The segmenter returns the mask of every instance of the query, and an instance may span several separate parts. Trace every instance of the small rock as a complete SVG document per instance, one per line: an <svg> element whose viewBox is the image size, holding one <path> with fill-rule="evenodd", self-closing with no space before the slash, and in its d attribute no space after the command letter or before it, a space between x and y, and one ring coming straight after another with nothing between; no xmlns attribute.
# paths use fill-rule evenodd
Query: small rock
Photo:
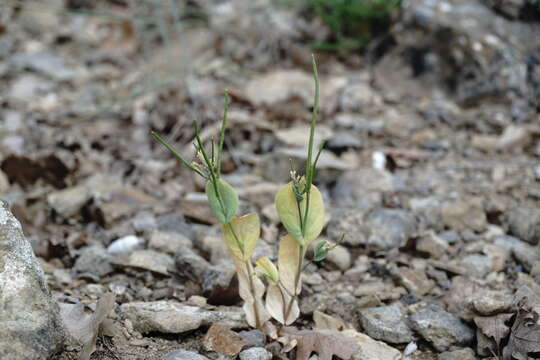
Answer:
<svg viewBox="0 0 540 360"><path fill-rule="evenodd" d="M80 185L50 193L47 197L47 202L55 212L65 218L73 217L79 214L82 207L91 199L91 191L86 185Z"/></svg>
<svg viewBox="0 0 540 360"><path fill-rule="evenodd" d="M346 172L337 178L337 182L332 191L332 197L341 204L353 205L354 207L368 210L381 205L383 193L392 191L394 190L393 179L393 175L387 171L375 169L371 167L365 167L355 170Z"/></svg>
<svg viewBox="0 0 540 360"><path fill-rule="evenodd" d="M35 99L37 95L46 93L52 90L53 85L49 82L41 78L34 75L23 75L14 81L9 91L9 96L14 99L18 101L25 102L29 102Z"/></svg>
<svg viewBox="0 0 540 360"><path fill-rule="evenodd" d="M213 351L223 355L234 356L240 352L245 345L243 338L237 333L224 326L217 324L213 324L208 331L203 342L204 346L207 351Z"/></svg>
<svg viewBox="0 0 540 360"><path fill-rule="evenodd" d="M115 255L122 254L130 253L134 251L143 247L144 243L144 239L138 237L134 235L129 235L118 239L114 241L107 247L107 251L111 254Z"/></svg>
<svg viewBox="0 0 540 360"><path fill-rule="evenodd" d="M163 360L209 360L208 358L197 353L192 351L182 350L176 350L165 355L160 359Z"/></svg>
<svg viewBox="0 0 540 360"><path fill-rule="evenodd" d="M401 357L401 353L397 350L391 347L383 342L375 340L364 334L357 332L354 330L346 330L341 333L347 336L354 338L360 346L361 351L356 355L355 354L355 359L360 360L399 360Z"/></svg>
<svg viewBox="0 0 540 360"><path fill-rule="evenodd" d="M396 305L367 308L359 310L360 320L363 328L369 336L375 339L384 341L384 342L397 344L410 342L414 339L413 334L406 323L400 308Z"/></svg>
<svg viewBox="0 0 540 360"><path fill-rule="evenodd" d="M99 281L104 276L112 273L114 269L111 264L112 258L110 254L103 248L98 246L90 246L82 249L79 254L74 266L74 270L78 273L80 277L88 277L95 281Z"/></svg>
<svg viewBox="0 0 540 360"><path fill-rule="evenodd" d="M210 311L202 309L198 307L184 305L174 301L156 301L154 302L133 302L120 305L120 314L131 321L135 329L143 334L155 331L168 334L178 334L197 329L203 326L209 326L215 323L230 327L241 327L245 326L243 311Z"/></svg>
<svg viewBox="0 0 540 360"><path fill-rule="evenodd" d="M514 207L508 211L506 218L507 222L507 227L510 234L534 245L539 243L540 239L540 208L536 208Z"/></svg>
<svg viewBox="0 0 540 360"><path fill-rule="evenodd" d="M315 328L320 329L334 330L338 331L342 330L346 328L346 324L342 319L328 315L319 311L314 311L313 316L313 320L315 323Z"/></svg>
<svg viewBox="0 0 540 360"><path fill-rule="evenodd" d="M167 253L173 255L180 249L193 247L192 241L184 235L177 233L171 232L155 231L150 235L149 245L148 243L149 248L157 251Z"/></svg>
<svg viewBox="0 0 540 360"><path fill-rule="evenodd" d="M5 193L9 190L10 186L8 179L5 173L0 170L0 195Z"/></svg>
<svg viewBox="0 0 540 360"><path fill-rule="evenodd" d="M61 81L70 80L75 74L75 72L67 67L64 61L64 59L55 54L50 52L42 51L43 52L21 53L17 54L11 57L10 62L12 65L19 69L29 69L46 75L53 79Z"/></svg>
<svg viewBox="0 0 540 360"><path fill-rule="evenodd" d="M476 360L475 352L470 348L464 348L457 350L444 352L439 354L437 360Z"/></svg>
<svg viewBox="0 0 540 360"><path fill-rule="evenodd" d="M450 228L456 230L460 230L471 229L478 232L485 230L487 224L487 220L483 205L481 198L466 198L444 203L441 211L444 224Z"/></svg>
<svg viewBox="0 0 540 360"><path fill-rule="evenodd" d="M473 340L474 336L474 332L457 317L436 305L430 304L423 309L415 313L410 316L411 323L414 329L418 332L427 340L432 343L435 348L439 351L447 351L451 345L465 345Z"/></svg>
<svg viewBox="0 0 540 360"><path fill-rule="evenodd" d="M351 255L349 251L346 247L338 246L333 249L329 251L326 259L329 263L333 264L342 271L345 271L349 269L351 265Z"/></svg>
<svg viewBox="0 0 540 360"><path fill-rule="evenodd" d="M136 232L142 232L155 230L157 227L157 222L155 217L151 214L141 214L134 219L133 219L132 223L134 228Z"/></svg>
<svg viewBox="0 0 540 360"><path fill-rule="evenodd" d="M151 271L157 273L164 275L169 275L169 269L172 269L174 265L174 259L169 255L161 253L151 250L136 250L129 254L126 262L119 262L120 265L133 267Z"/></svg>
<svg viewBox="0 0 540 360"><path fill-rule="evenodd" d="M434 258L440 258L445 254L449 247L446 241L439 237L434 232L430 231L418 239L416 245L416 250L427 253Z"/></svg>
<svg viewBox="0 0 540 360"><path fill-rule="evenodd" d="M234 274L234 268L222 267L224 271L222 271L217 267L212 265L199 255L189 248L181 248L177 250L174 260L176 268L181 275L200 284L203 294L207 297L210 303L219 304L228 304L233 303L237 298L237 292L232 281Z"/></svg>
<svg viewBox="0 0 540 360"><path fill-rule="evenodd" d="M491 257L486 255L480 254L470 254L463 257L459 262L459 266L465 269L465 273L473 277L478 278L483 278L492 271L492 265L493 265Z"/></svg>
<svg viewBox="0 0 540 360"><path fill-rule="evenodd" d="M366 234L370 231L364 224L364 214L356 209L348 209L346 210L338 209L332 212L331 219L327 227L327 234L330 240L338 242L341 239L343 234L347 234L343 239L344 243L350 246L355 246L364 245L368 242Z"/></svg>
<svg viewBox="0 0 540 360"><path fill-rule="evenodd" d="M475 310L481 315L487 316L496 314L508 311L512 305L513 300L513 296L509 294L498 291L493 291L485 290L477 294L473 295L474 297L471 302Z"/></svg>
<svg viewBox="0 0 540 360"><path fill-rule="evenodd" d="M524 242L517 238L510 236L500 236L494 239L494 245L499 246L511 251L515 258L529 271L536 263L540 261L540 249L536 246L532 246Z"/></svg>
<svg viewBox="0 0 540 360"><path fill-rule="evenodd" d="M355 287L354 295L359 297L361 296L365 296L374 295L379 293L387 289L388 289L388 285L381 281L372 281L370 282L363 282L357 285L356 289Z"/></svg>
<svg viewBox="0 0 540 360"><path fill-rule="evenodd" d="M0 315L0 359L47 359L51 357L61 348L64 338L64 333L58 305L52 297L47 286L47 282L39 261L34 254L30 244L24 236L19 221L11 214L7 203L0 201L0 301L2 308Z"/></svg>
<svg viewBox="0 0 540 360"><path fill-rule="evenodd" d="M435 282L432 280L427 278L425 271L418 269L412 269L404 267L399 267L399 277L401 284L411 292L419 296L424 295L430 292L433 287L435 286Z"/></svg>
<svg viewBox="0 0 540 360"><path fill-rule="evenodd" d="M258 330L250 330L248 331L240 331L239 334L243 339L246 345L246 347L264 347L266 343L266 335L262 332Z"/></svg>
<svg viewBox="0 0 540 360"><path fill-rule="evenodd" d="M272 353L261 347L255 347L242 351L239 356L241 360L271 360L273 356Z"/></svg>
<svg viewBox="0 0 540 360"><path fill-rule="evenodd" d="M443 226L441 210L442 204L440 200L436 197L428 197L426 198L414 198L410 200L409 204L412 211L420 216L420 222L428 228L438 231L442 230Z"/></svg>
<svg viewBox="0 0 540 360"><path fill-rule="evenodd" d="M405 242L413 235L416 230L416 221L414 216L409 212L402 210L381 208L374 211L369 214L366 219L366 225L370 229L371 234L368 239L368 245L376 249L384 250L397 248L405 245Z"/></svg>

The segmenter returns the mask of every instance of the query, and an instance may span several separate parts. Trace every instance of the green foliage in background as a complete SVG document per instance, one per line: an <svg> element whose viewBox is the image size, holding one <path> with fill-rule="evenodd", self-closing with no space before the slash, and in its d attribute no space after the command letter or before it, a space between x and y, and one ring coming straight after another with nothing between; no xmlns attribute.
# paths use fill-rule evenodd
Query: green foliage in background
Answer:
<svg viewBox="0 0 540 360"><path fill-rule="evenodd" d="M331 33L331 38L325 41L315 43L314 47L320 50L339 51L349 51L362 49L373 36L375 36L380 27L383 27L390 23L392 15L400 5L401 0L305 0L307 10L317 15L329 29Z"/></svg>

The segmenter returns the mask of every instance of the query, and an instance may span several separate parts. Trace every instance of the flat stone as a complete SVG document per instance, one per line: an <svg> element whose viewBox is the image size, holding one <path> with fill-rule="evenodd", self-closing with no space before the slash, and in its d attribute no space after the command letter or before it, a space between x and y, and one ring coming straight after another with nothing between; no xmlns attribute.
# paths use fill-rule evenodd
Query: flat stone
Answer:
<svg viewBox="0 0 540 360"><path fill-rule="evenodd" d="M537 246L533 246L517 238L510 236L500 236L494 239L494 244L503 248L511 251L514 256L518 261L525 269L530 270L536 263L540 261L540 248Z"/></svg>
<svg viewBox="0 0 540 360"><path fill-rule="evenodd" d="M0 359L30 359L43 360L47 359L60 350L64 340L64 333L58 305L52 297L48 288L46 279L40 264L33 252L30 244L24 236L19 222L11 213L7 203L0 201L0 303L2 307L0 316Z"/></svg>
<svg viewBox="0 0 540 360"><path fill-rule="evenodd" d="M175 301L156 301L154 302L133 302L120 305L120 314L131 321L135 329L144 334L151 332L159 332L169 334L178 334L197 329L203 326L209 326L216 323L229 327L245 327L244 315L241 310L227 311L209 311L198 307L185 305L179 303Z"/></svg>
<svg viewBox="0 0 540 360"><path fill-rule="evenodd" d="M182 350L176 350L165 355L160 359L163 360L209 360L208 358L197 353L192 351Z"/></svg>
<svg viewBox="0 0 540 360"><path fill-rule="evenodd" d="M367 241L369 246L376 249L385 250L397 248L405 245L405 242L413 235L416 230L416 220L412 213L402 210L380 208L370 213L366 219L366 226L370 229L371 233Z"/></svg>
<svg viewBox="0 0 540 360"><path fill-rule="evenodd" d="M38 51L40 52L24 53L20 53L15 55L10 58L10 63L19 69L29 69L43 74L60 81L69 80L74 76L75 72L66 66L66 64L63 58L53 53L45 51Z"/></svg>
<svg viewBox="0 0 540 360"><path fill-rule="evenodd" d="M351 255L349 251L346 247L338 246L328 252L327 258L325 260L334 265L343 272L349 269L351 265Z"/></svg>
<svg viewBox="0 0 540 360"><path fill-rule="evenodd" d="M413 293L420 296L429 293L434 286L435 286L435 282L432 280L427 278L425 271L417 269L412 269L404 267L399 267L399 279L402 285L408 290Z"/></svg>
<svg viewBox="0 0 540 360"><path fill-rule="evenodd" d="M448 312L442 308L436 305L429 304L423 309L411 315L410 318L413 329L422 335L422 337L432 343L435 348L439 351L447 351L452 345L465 345L471 342L474 337L474 333L472 329L465 324L456 316Z"/></svg>
<svg viewBox="0 0 540 360"><path fill-rule="evenodd" d="M397 305L390 305L388 306L374 307L361 309L359 312L361 324L367 335L375 339L384 341L384 342L397 344L402 343L408 343L414 339L412 331L410 330L400 309Z"/></svg>
<svg viewBox="0 0 540 360"><path fill-rule="evenodd" d="M192 242L189 238L182 234L171 232L157 231L153 231L150 237L149 243L148 245L150 249L170 254L170 255L174 255L177 250L187 247L192 249L193 245Z"/></svg>
<svg viewBox="0 0 540 360"><path fill-rule="evenodd" d="M417 240L416 247L417 250L423 252L428 253L431 257L435 258L439 258L443 256L447 251L449 246L447 242L433 232L429 232L424 235Z"/></svg>
<svg viewBox="0 0 540 360"><path fill-rule="evenodd" d="M165 275L169 275L169 269L172 269L174 262L173 258L169 255L157 252L153 250L135 250L127 256L126 260L119 259L115 264L142 269Z"/></svg>
<svg viewBox="0 0 540 360"><path fill-rule="evenodd" d="M540 240L540 209L536 208L514 207L508 211L506 216L507 226L509 234L516 236L520 239L532 244L538 244Z"/></svg>
<svg viewBox="0 0 540 360"><path fill-rule="evenodd" d="M355 359L360 360L399 360L401 357L401 353L397 350L391 347L383 342L375 340L368 336L364 334L357 332L354 330L346 330L341 333L347 336L354 338L360 346L361 350L356 356L355 354Z"/></svg>
<svg viewBox="0 0 540 360"><path fill-rule="evenodd" d="M493 265L491 257L486 255L480 254L468 254L458 261L459 266L464 269L466 274L476 278L483 278L492 271L492 265Z"/></svg>
<svg viewBox="0 0 540 360"><path fill-rule="evenodd" d="M437 360L476 360L477 358L474 351L470 348L464 348L462 349L461 349L445 352L439 354Z"/></svg>
<svg viewBox="0 0 540 360"><path fill-rule="evenodd" d="M248 349L241 352L239 356L241 360L271 360L273 356L272 353L261 347L254 347L249 349Z"/></svg>
<svg viewBox="0 0 540 360"><path fill-rule="evenodd" d="M234 356L240 352L245 345L243 338L239 334L224 326L217 324L213 324L208 331L203 342L204 346L207 351L213 351L223 355Z"/></svg>
<svg viewBox="0 0 540 360"><path fill-rule="evenodd" d="M483 205L481 198L467 198L465 199L460 199L444 203L441 210L442 218L445 225L454 230L461 230L470 229L479 232L485 230L487 224L487 220Z"/></svg>
<svg viewBox="0 0 540 360"><path fill-rule="evenodd" d="M508 311L511 307L513 302L513 296L507 293L499 291L485 290L473 295L471 302L475 310L481 315L488 316Z"/></svg>
<svg viewBox="0 0 540 360"><path fill-rule="evenodd" d="M98 246L89 246L80 250L79 255L74 265L74 269L79 276L80 277L87 277L92 279L95 281L99 281L102 277L112 273L114 269L111 263L112 259L111 255L103 248Z"/></svg>
<svg viewBox="0 0 540 360"><path fill-rule="evenodd" d="M246 347L264 347L266 343L266 335L262 332L258 330L250 330L248 331L240 331L239 334L243 339L246 345Z"/></svg>

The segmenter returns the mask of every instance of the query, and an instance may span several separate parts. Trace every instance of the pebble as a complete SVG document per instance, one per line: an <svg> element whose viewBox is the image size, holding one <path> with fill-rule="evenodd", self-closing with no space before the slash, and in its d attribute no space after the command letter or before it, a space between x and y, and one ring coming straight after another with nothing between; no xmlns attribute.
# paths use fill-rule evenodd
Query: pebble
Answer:
<svg viewBox="0 0 540 360"><path fill-rule="evenodd" d="M113 241L107 248L107 252L113 255L124 254L133 252L134 250L141 249L144 244L144 239L141 238L134 235L128 235Z"/></svg>
<svg viewBox="0 0 540 360"><path fill-rule="evenodd" d="M271 360L273 356L272 353L261 347L254 347L243 351L239 353L240 360Z"/></svg>
<svg viewBox="0 0 540 360"><path fill-rule="evenodd" d="M356 355L354 359L361 360L397 360L401 358L401 353L397 350L391 347L385 343L380 341L375 340L368 336L364 334L357 332L354 330L346 330L341 333L347 336L354 338L360 346L361 352Z"/></svg>
<svg viewBox="0 0 540 360"><path fill-rule="evenodd" d="M160 360L209 360L208 358L197 353L192 351L182 350L177 350L172 352L171 352L163 356Z"/></svg>
<svg viewBox="0 0 540 360"><path fill-rule="evenodd" d="M177 250L185 248L192 248L193 246L192 242L189 238L182 234L173 232L153 231L150 237L149 243L148 245L150 249L170 254L170 255L174 255Z"/></svg>
<svg viewBox="0 0 540 360"><path fill-rule="evenodd" d="M486 255L480 254L470 254L465 256L458 262L459 266L464 269L466 274L473 277L478 278L483 278L492 271L492 265L493 265L491 257Z"/></svg>
<svg viewBox="0 0 540 360"><path fill-rule="evenodd" d="M173 269L174 263L173 258L169 255L154 251L155 250L136 250L128 255L127 259L123 259L115 260L115 263L119 265L138 268L154 272L163 275L169 275L169 269Z"/></svg>
<svg viewBox="0 0 540 360"><path fill-rule="evenodd" d="M416 250L427 253L434 258L439 258L443 256L447 251L449 246L447 242L433 232L431 231L419 238L416 243Z"/></svg>
<svg viewBox="0 0 540 360"><path fill-rule="evenodd" d="M375 339L394 344L407 343L414 339L412 331L410 330L398 305L389 305L387 306L376 307L361 309L359 312L360 322L367 335Z"/></svg>
<svg viewBox="0 0 540 360"><path fill-rule="evenodd" d="M472 198L460 199L453 201L445 202L442 207L441 211L443 223L450 228L457 230L461 230L470 229L479 232L485 230L487 224L487 220L482 201L482 198Z"/></svg>
<svg viewBox="0 0 540 360"><path fill-rule="evenodd" d="M406 288L412 293L419 296L424 295L430 292L436 284L432 279L428 279L424 270L416 269L412 269L404 267L399 267L399 279L402 285Z"/></svg>
<svg viewBox="0 0 540 360"><path fill-rule="evenodd" d="M243 339L246 345L246 347L264 347L266 343L266 335L262 332L258 330L250 330L248 331L240 331L239 334Z"/></svg>
<svg viewBox="0 0 540 360"><path fill-rule="evenodd" d="M368 245L376 249L385 250L397 248L405 245L405 242L413 235L416 230L416 221L413 214L404 210L379 208L370 213L366 219L366 225L371 230L371 234L368 239Z"/></svg>
<svg viewBox="0 0 540 360"><path fill-rule="evenodd" d="M470 300L475 310L481 315L488 316L497 314L503 312L508 311L512 305L513 300L513 296L509 294L499 291L489 290L485 290L479 293L473 294L473 299Z"/></svg>
<svg viewBox="0 0 540 360"><path fill-rule="evenodd" d="M445 352L439 354L437 360L476 360L475 352L470 348L465 348L461 349Z"/></svg>
<svg viewBox="0 0 540 360"><path fill-rule="evenodd" d="M209 326L216 323L230 327L241 327L245 326L244 315L240 309L228 311L209 311L198 307L185 305L179 303L175 301L156 301L152 302L133 302L120 305L120 314L131 321L136 330L144 334L152 332L159 332L167 334L178 334L197 329L203 326Z"/></svg>
<svg viewBox="0 0 540 360"><path fill-rule="evenodd" d="M410 319L413 329L417 331L425 339L432 343L435 348L439 351L447 351L452 345L464 345L470 343L474 337L474 333L472 329L462 322L459 318L436 305L429 304L423 309L411 315Z"/></svg>
<svg viewBox="0 0 540 360"><path fill-rule="evenodd" d="M327 256L326 261L336 266L342 271L345 271L349 269L351 265L351 255L349 251L346 247L342 246L338 246L333 249L329 251Z"/></svg>
<svg viewBox="0 0 540 360"><path fill-rule="evenodd" d="M240 352L245 345L243 338L239 334L224 326L217 324L213 324L208 331L203 341L203 345L207 351L213 351L223 355L234 356Z"/></svg>
<svg viewBox="0 0 540 360"><path fill-rule="evenodd" d="M98 246L89 246L84 248L80 251L79 256L75 262L74 267L75 272L79 274L79 277L88 277L95 281L99 281L103 277L113 272L113 268L111 263L112 259L111 255L103 248Z"/></svg>
<svg viewBox="0 0 540 360"><path fill-rule="evenodd" d="M527 208L518 206L509 210L506 216L507 226L508 232L522 240L534 245L539 243L540 239L540 208Z"/></svg>

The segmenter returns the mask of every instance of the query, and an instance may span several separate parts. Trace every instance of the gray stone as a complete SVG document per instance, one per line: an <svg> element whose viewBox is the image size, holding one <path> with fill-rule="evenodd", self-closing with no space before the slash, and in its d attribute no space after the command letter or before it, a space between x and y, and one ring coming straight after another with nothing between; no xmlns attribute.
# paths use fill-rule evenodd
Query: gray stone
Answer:
<svg viewBox="0 0 540 360"><path fill-rule="evenodd" d="M445 202L442 207L441 211L443 223L450 228L456 230L461 230L470 229L479 232L483 231L487 224L487 220L482 201L480 198L464 198L453 201Z"/></svg>
<svg viewBox="0 0 540 360"><path fill-rule="evenodd" d="M364 213L356 209L334 209L331 214L331 219L327 227L327 234L330 240L336 242L340 240L344 234L343 242L349 246L353 246L365 245L367 242L367 235L369 231L368 227L364 225Z"/></svg>
<svg viewBox="0 0 540 360"><path fill-rule="evenodd" d="M436 258L440 258L445 254L448 249L448 244L445 240L438 236L433 232L428 232L422 236L417 240L416 247L417 250L423 252L428 253L431 257Z"/></svg>
<svg viewBox="0 0 540 360"><path fill-rule="evenodd" d="M254 347L240 352L239 356L241 360L271 360L273 356L272 353L261 347Z"/></svg>
<svg viewBox="0 0 540 360"><path fill-rule="evenodd" d="M492 265L493 263L491 257L486 255L480 254L470 254L463 257L459 262L459 266L465 269L465 273L473 277L478 278L484 278L488 273L492 271Z"/></svg>
<svg viewBox="0 0 540 360"><path fill-rule="evenodd" d="M472 297L471 302L474 308L480 315L489 316L508 311L511 308L513 300L513 296L509 294L499 291L489 290L485 290L478 293L473 294L473 299Z"/></svg>
<svg viewBox="0 0 540 360"><path fill-rule="evenodd" d="M45 360L49 358L61 348L64 338L64 333L57 303L52 298L48 288L46 279L40 264L33 252L30 244L24 237L20 223L10 212L7 203L0 201L0 302L1 306L0 317L0 359L28 359Z"/></svg>
<svg viewBox="0 0 540 360"><path fill-rule="evenodd" d="M334 265L342 271L345 271L349 269L351 265L351 255L349 251L346 247L342 246L338 246L333 249L329 251L326 260L330 263Z"/></svg>
<svg viewBox="0 0 540 360"><path fill-rule="evenodd" d="M160 359L163 360L208 360L208 358L197 353L192 351L182 350L176 350L165 355Z"/></svg>
<svg viewBox="0 0 540 360"><path fill-rule="evenodd" d="M234 269L225 267L219 268L212 265L190 248L179 248L174 258L176 268L179 274L200 284L203 294L208 297L210 302L215 303L226 303L231 297L236 297L236 292L227 294L227 290L231 285L231 281L234 275Z"/></svg>
<svg viewBox="0 0 540 360"><path fill-rule="evenodd" d="M215 323L230 327L240 327L245 326L244 315L241 310L227 311L209 311L198 307L185 305L179 303L174 301L157 301L153 302L133 302L124 304L120 306L120 314L131 321L135 329L141 333L158 332L169 334L178 334L197 329L203 326L209 326Z"/></svg>
<svg viewBox="0 0 540 360"><path fill-rule="evenodd" d="M510 236L500 236L494 239L494 244L508 250L512 252L513 256L522 264L525 269L530 270L536 263L540 261L540 248L537 246L532 246L524 242L517 238Z"/></svg>
<svg viewBox="0 0 540 360"><path fill-rule="evenodd" d="M405 321L405 319L400 309L397 305L391 305L387 306L375 307L361 309L359 312L361 324L367 334L374 339L381 340L385 342L398 344L401 343L407 343L413 340L413 334Z"/></svg>
<svg viewBox="0 0 540 360"><path fill-rule="evenodd" d="M63 58L53 53L44 51L28 53L20 53L15 55L10 58L10 64L17 69L27 69L41 73L53 79L61 81L70 80L75 74L75 72L67 67Z"/></svg>
<svg viewBox="0 0 540 360"><path fill-rule="evenodd" d="M169 275L169 269L173 269L174 262L173 258L169 255L154 251L155 250L135 250L128 255L126 259L115 260L115 263L119 265L133 267L151 271L157 273L164 275Z"/></svg>
<svg viewBox="0 0 540 360"><path fill-rule="evenodd" d="M111 255L103 248L98 246L90 246L84 248L80 251L79 256L75 262L74 269L80 277L88 277L95 281L99 281L104 276L111 273L114 270L111 263L112 259Z"/></svg>
<svg viewBox="0 0 540 360"><path fill-rule="evenodd" d="M465 348L461 349L444 352L439 354L437 360L476 360L477 358L474 351L470 348Z"/></svg>
<svg viewBox="0 0 540 360"><path fill-rule="evenodd" d="M262 332L258 330L250 330L248 331L240 331L239 334L243 339L245 342L247 347L264 347L266 343L266 335Z"/></svg>
<svg viewBox="0 0 540 360"><path fill-rule="evenodd" d="M420 221L426 227L438 231L443 229L443 226L441 210L442 204L439 198L433 197L429 197L425 198L414 198L410 200L409 204L411 209L414 213L419 215Z"/></svg>
<svg viewBox="0 0 540 360"><path fill-rule="evenodd" d="M37 95L42 94L48 92L52 89L52 84L45 80L34 75L29 74L21 76L13 82L9 91L9 96L17 101L26 102L33 100Z"/></svg>
<svg viewBox="0 0 540 360"><path fill-rule="evenodd" d="M378 170L371 167L365 167L355 170L346 172L337 178L337 182L335 186L332 190L332 196L339 204L346 205L351 205L356 208L369 210L380 206L382 202L382 193L394 191L393 178L392 174L384 170Z"/></svg>
<svg viewBox="0 0 540 360"><path fill-rule="evenodd" d="M534 208L514 207L508 211L506 218L507 222L507 227L510 234L534 245L539 243L540 239L540 208Z"/></svg>
<svg viewBox="0 0 540 360"><path fill-rule="evenodd" d="M368 245L376 249L384 250L397 248L405 245L405 242L413 235L416 230L416 221L414 215L409 212L402 210L381 208L374 211L369 214L366 219L366 224L370 230L371 234L368 239Z"/></svg>
<svg viewBox="0 0 540 360"><path fill-rule="evenodd" d="M149 245L148 243L149 248L157 251L167 253L173 255L180 249L193 247L192 241L184 235L177 233L171 232L155 231L150 235Z"/></svg>
<svg viewBox="0 0 540 360"><path fill-rule="evenodd" d="M448 312L442 308L436 305L429 304L423 309L411 315L410 318L413 329L417 331L425 339L432 343L435 348L439 351L447 351L452 345L465 345L471 342L474 337L474 333L472 329L465 324L456 316Z"/></svg>
<svg viewBox="0 0 540 360"><path fill-rule="evenodd" d="M47 203L55 212L65 218L73 217L79 214L81 209L91 198L91 191L86 185L79 185L50 193L47 197Z"/></svg>

